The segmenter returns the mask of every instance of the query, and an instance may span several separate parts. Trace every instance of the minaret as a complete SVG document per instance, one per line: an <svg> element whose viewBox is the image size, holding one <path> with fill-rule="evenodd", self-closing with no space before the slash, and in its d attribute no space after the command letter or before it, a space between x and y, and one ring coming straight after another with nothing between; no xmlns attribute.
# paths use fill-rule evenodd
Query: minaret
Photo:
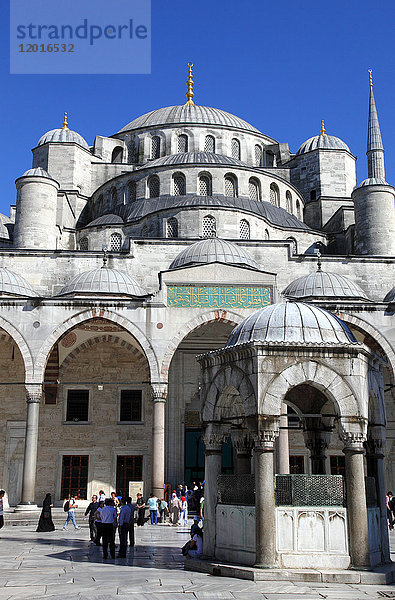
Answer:
<svg viewBox="0 0 395 600"><path fill-rule="evenodd" d="M369 79L370 93L367 146L368 178L361 183L352 193L352 198L354 202L355 226L354 243L354 253L363 255L384 256L390 256L395 255L395 211L394 207L395 189L385 181L384 151L373 91L372 71L369 69Z"/></svg>
<svg viewBox="0 0 395 600"><path fill-rule="evenodd" d="M373 90L372 70L369 68L369 80L370 90L369 109L368 128L367 149L368 171L368 178L371 179L371 178L385 181L384 152L380 128L375 101Z"/></svg>

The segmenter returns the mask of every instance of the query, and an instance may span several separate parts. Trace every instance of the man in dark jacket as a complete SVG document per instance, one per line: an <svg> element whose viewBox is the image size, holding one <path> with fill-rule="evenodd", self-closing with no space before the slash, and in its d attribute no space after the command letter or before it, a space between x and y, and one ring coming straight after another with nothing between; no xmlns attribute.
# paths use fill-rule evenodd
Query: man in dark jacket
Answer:
<svg viewBox="0 0 395 600"><path fill-rule="evenodd" d="M97 539L97 529L95 521L95 513L99 506L97 495L92 495L92 501L86 509L84 519L89 515L90 540L96 543Z"/></svg>

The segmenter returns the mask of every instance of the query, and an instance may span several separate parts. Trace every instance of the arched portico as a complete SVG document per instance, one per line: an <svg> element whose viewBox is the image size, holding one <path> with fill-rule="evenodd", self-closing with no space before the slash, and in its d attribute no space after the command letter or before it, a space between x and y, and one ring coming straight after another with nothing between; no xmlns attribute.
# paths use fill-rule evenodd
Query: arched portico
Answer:
<svg viewBox="0 0 395 600"><path fill-rule="evenodd" d="M24 363L25 371L25 377L26 381L30 381L33 373L33 363L32 354L27 342L21 333L8 321L1 316L0 317L0 329L3 329L14 341L18 348L20 352Z"/></svg>

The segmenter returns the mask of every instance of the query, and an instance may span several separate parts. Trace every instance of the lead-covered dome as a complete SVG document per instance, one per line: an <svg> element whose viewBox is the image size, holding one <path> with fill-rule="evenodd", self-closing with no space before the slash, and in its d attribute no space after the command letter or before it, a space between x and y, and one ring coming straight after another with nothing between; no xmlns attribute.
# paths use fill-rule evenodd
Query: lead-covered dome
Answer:
<svg viewBox="0 0 395 600"><path fill-rule="evenodd" d="M299 148L296 155L300 155L311 151L319 149L332 150L345 150L350 152L350 150L346 143L339 138L334 136L328 135L324 133L310 138L303 143Z"/></svg>
<svg viewBox="0 0 395 600"><path fill-rule="evenodd" d="M334 273L318 270L315 272L301 277L293 281L284 289L282 293L285 297L293 299L348 299L353 300L357 299L368 300L364 292L356 283L345 277Z"/></svg>
<svg viewBox="0 0 395 600"><path fill-rule="evenodd" d="M395 285L386 295L383 300L384 303L390 303L388 304L395 303Z"/></svg>
<svg viewBox="0 0 395 600"><path fill-rule="evenodd" d="M29 169L23 173L22 177L42 177L52 179L48 172L44 169L41 167L35 167L37 168L33 168Z"/></svg>
<svg viewBox="0 0 395 600"><path fill-rule="evenodd" d="M259 267L255 260L241 247L231 242L215 237L199 241L186 248L174 259L169 268L170 270L183 267L207 264L212 263L221 263L229 265L259 269Z"/></svg>
<svg viewBox="0 0 395 600"><path fill-rule="evenodd" d="M103 267L84 272L77 275L65 286L61 290L57 295L60 296L70 296L99 294L100 295L144 297L148 294L133 278L126 273L121 271L103 266Z"/></svg>
<svg viewBox="0 0 395 600"><path fill-rule="evenodd" d="M251 342L259 342L305 344L347 344L356 342L355 338L345 323L340 319L331 313L314 305L296 302L285 302L278 304L274 304L259 310L248 317L233 330L226 345L228 347L236 346Z"/></svg>
<svg viewBox="0 0 395 600"><path fill-rule="evenodd" d="M124 133L131 130L144 129L166 125L199 124L228 127L256 133L260 133L257 129L247 122L240 118L228 112L215 108L196 105L179 105L160 108L147 113L135 119L123 127L118 133Z"/></svg>
<svg viewBox="0 0 395 600"><path fill-rule="evenodd" d="M62 128L53 129L45 133L39 140L37 145L39 146L44 144L53 142L54 143L76 143L84 148L89 151L90 150L88 145L84 138L78 133L68 128L67 113L64 113L64 120Z"/></svg>
<svg viewBox="0 0 395 600"><path fill-rule="evenodd" d="M30 298L39 296L36 292L28 282L21 276L11 271L4 267L0 267L0 296L13 296L26 297Z"/></svg>

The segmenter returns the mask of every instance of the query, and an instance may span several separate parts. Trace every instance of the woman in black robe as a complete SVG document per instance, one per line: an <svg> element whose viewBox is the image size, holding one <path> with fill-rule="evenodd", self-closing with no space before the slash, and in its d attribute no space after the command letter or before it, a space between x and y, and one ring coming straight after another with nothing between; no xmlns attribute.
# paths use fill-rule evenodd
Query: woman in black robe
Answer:
<svg viewBox="0 0 395 600"><path fill-rule="evenodd" d="M45 532L54 531L55 529L54 522L53 524L51 513L52 504L51 499L51 494L48 493L43 501L42 510L39 521L36 531L39 532Z"/></svg>

